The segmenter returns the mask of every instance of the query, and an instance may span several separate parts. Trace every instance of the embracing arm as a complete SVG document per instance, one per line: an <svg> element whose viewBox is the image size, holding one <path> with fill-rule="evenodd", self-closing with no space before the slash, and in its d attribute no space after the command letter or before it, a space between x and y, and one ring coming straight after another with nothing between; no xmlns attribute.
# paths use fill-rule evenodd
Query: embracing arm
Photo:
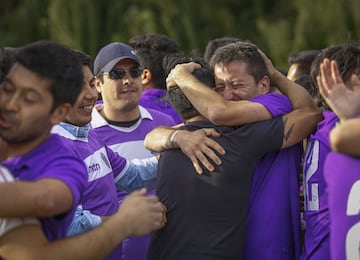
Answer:
<svg viewBox="0 0 360 260"><path fill-rule="evenodd" d="M156 196L146 196L146 189L128 195L122 203L117 213L112 216L100 226L90 231L80 235L65 239L59 240L48 243L39 226L33 225L25 225L6 234L0 238L0 256L7 260L18 259L30 260L45 259L51 259L55 260L68 259L84 260L91 259L103 259L125 238L132 235L137 236L141 236L163 227L166 222L165 207L161 204Z"/></svg>
<svg viewBox="0 0 360 260"><path fill-rule="evenodd" d="M334 151L347 154L353 156L360 157L360 118L355 118L343 121L334 128L330 133L330 141L331 147Z"/></svg>
<svg viewBox="0 0 360 260"><path fill-rule="evenodd" d="M145 146L147 149L154 150L159 152L168 149L176 149L180 148L184 154L186 154L191 160L197 172L201 174L203 170L200 165L201 164L210 171L214 171L214 167L207 158L212 160L215 164L220 165L221 161L217 154L225 154L225 150L213 139L208 136L217 137L220 135L216 130L211 128L207 129L201 129L193 132L166 127L161 126L154 129L148 133L145 139Z"/></svg>
<svg viewBox="0 0 360 260"><path fill-rule="evenodd" d="M304 88L289 80L284 75L277 71L272 76L275 80L276 84L282 93L288 96L293 107L293 111L283 116L284 126L285 126L283 144L282 148L285 148L295 144L306 138L316 129L317 123L322 120L321 112L314 102L311 97Z"/></svg>
<svg viewBox="0 0 360 260"><path fill-rule="evenodd" d="M19 182L3 183L0 184L0 197L2 198L0 201L0 217L47 217L61 214L68 211L72 207L73 201L73 196L69 187L63 182L59 180L48 178L50 179L43 179L33 182L17 181Z"/></svg>
<svg viewBox="0 0 360 260"><path fill-rule="evenodd" d="M301 86L290 80L273 66L272 62L268 59L266 55L259 50L263 57L269 72L271 79L282 93L288 97L293 107L293 111L283 116L284 126L285 127L284 132L283 144L282 148L286 148L303 140L315 130L317 123L322 120L321 112L307 91Z"/></svg>

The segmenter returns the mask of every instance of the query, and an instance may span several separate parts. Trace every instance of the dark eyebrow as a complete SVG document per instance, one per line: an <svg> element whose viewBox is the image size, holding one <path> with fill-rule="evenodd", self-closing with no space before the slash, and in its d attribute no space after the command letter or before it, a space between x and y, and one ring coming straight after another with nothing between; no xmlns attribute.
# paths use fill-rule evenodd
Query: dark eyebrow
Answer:
<svg viewBox="0 0 360 260"><path fill-rule="evenodd" d="M38 96L41 97L41 94L36 90L35 89L35 88L31 86L29 86L22 88L22 90L20 91L24 92L33 93ZM14 84L13 80L10 79L12 78L5 77L2 83L1 82L1 86L3 83L7 83L13 86L16 86L16 84Z"/></svg>

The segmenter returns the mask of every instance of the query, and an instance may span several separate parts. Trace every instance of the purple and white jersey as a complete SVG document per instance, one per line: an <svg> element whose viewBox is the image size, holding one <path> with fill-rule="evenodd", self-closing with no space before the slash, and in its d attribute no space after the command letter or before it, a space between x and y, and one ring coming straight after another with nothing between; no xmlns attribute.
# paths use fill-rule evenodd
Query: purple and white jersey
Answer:
<svg viewBox="0 0 360 260"><path fill-rule="evenodd" d="M34 218L0 218L0 237L9 231L15 228L23 225L32 224L38 224L39 226L39 222ZM15 180L11 173L4 167L3 168L0 164L0 183L14 182ZM2 259L1 256L0 259Z"/></svg>
<svg viewBox="0 0 360 260"><path fill-rule="evenodd" d="M332 112L323 112L324 120L318 124L316 132L310 136L308 141L307 150L304 161L304 196L305 204L304 217L306 225L304 244L304 250L301 256L302 259L317 259L321 260L326 259L330 259L329 238L329 228L330 224L328 202L328 195L326 191L327 187L324 177L324 166L325 160L330 151L329 133L338 121L337 116Z"/></svg>
<svg viewBox="0 0 360 260"><path fill-rule="evenodd" d="M300 240L300 219L299 196L299 186L298 177L300 169L302 154L302 148L299 143L286 149L279 151L266 154L262 160L258 163L253 176L248 215L246 244L245 245L244 259L296 259L299 257L301 244ZM287 97L280 94L268 94L259 96L251 100L251 101L260 103L266 107L273 117L277 117L292 111L292 107Z"/></svg>
<svg viewBox="0 0 360 260"><path fill-rule="evenodd" d="M122 127L111 125L103 118L99 112L103 108L103 104L97 104L93 110L91 124L93 129L109 148L129 160L147 158L155 156L152 152L144 147L144 140L148 132L159 126L172 126L176 124L174 120L168 115L158 111L150 109L146 109L139 105L140 115L140 120L134 125L130 127ZM137 259L137 260L146 259L147 250L151 236L147 235L146 236L130 238L123 241L123 253L122 260L126 260ZM125 192L118 192L118 199L121 202L127 193ZM151 191L152 195L155 191Z"/></svg>
<svg viewBox="0 0 360 260"><path fill-rule="evenodd" d="M327 185L328 203L330 219L330 251L331 259L337 260L340 259L360 259L360 253L359 249L360 241L360 210L359 206L360 190L360 159L337 153L330 152L325 161L324 170L324 175Z"/></svg>
<svg viewBox="0 0 360 260"><path fill-rule="evenodd" d="M79 156L84 161L88 171L88 183L81 202L82 208L90 211L94 214L101 216L109 216L115 213L118 208L118 201L115 187L114 174L112 166L116 167L118 174L121 170L121 168L125 168L127 162L124 158L117 156L114 153L98 140L95 132L90 130L87 137L76 137L60 125L53 126L52 132L61 135L68 147L72 147ZM113 158L109 158L112 154Z"/></svg>
<svg viewBox="0 0 360 260"><path fill-rule="evenodd" d="M118 153L125 158L129 160L146 158L154 156L148 149L144 148L144 140L147 133L159 126L171 126L175 125L175 121L169 116L156 110L146 109L140 106L140 120L134 125L130 127L122 127L111 125L102 117L98 111L102 109L103 105L99 104L93 109L91 125L93 129L97 134L109 148Z"/></svg>
<svg viewBox="0 0 360 260"><path fill-rule="evenodd" d="M80 158L64 145L61 137L53 133L47 140L28 153L20 156L14 157L2 163L17 179L27 181L36 181L42 179L56 179L65 183L69 188L73 195L73 204L70 210L60 216L49 217L40 219L44 231L49 241L64 238L74 215L75 209L82 199L87 183L87 171L83 162Z"/></svg>

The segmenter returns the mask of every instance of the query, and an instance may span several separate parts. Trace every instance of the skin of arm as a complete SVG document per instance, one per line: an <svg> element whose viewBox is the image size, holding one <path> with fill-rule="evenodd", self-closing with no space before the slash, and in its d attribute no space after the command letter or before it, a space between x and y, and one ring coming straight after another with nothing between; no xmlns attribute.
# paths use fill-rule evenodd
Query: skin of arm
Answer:
<svg viewBox="0 0 360 260"><path fill-rule="evenodd" d="M360 140L359 136L360 130L360 118L356 118L343 121L334 128L330 133L330 141L331 147L333 151L347 154L351 156L360 157Z"/></svg>
<svg viewBox="0 0 360 260"><path fill-rule="evenodd" d="M293 111L283 116L284 126L285 126L283 143L282 148L286 148L299 142L304 139L314 131L318 122L322 120L321 112L307 91L302 87L289 79L274 67L271 61L266 56L266 55L259 50L261 53L267 66L271 79L282 93L288 97L293 107Z"/></svg>
<svg viewBox="0 0 360 260"><path fill-rule="evenodd" d="M170 141L170 137L177 129L161 126L154 129L148 133L145 139L144 144L147 149L159 152L169 149L175 149L180 148L191 160L198 174L201 174L203 171L200 165L202 165L212 172L215 169L208 159L209 157L215 164L220 165L221 161L217 154L218 153L224 155L225 151L218 143L208 136L217 137L220 135L215 129L202 129L192 132L185 130L179 130L171 143Z"/></svg>
<svg viewBox="0 0 360 260"><path fill-rule="evenodd" d="M2 198L0 201L0 217L47 217L57 215L66 212L72 207L73 197L71 190L64 182L53 179L43 179L33 182L28 182L22 181L7 183L0 183L0 197Z"/></svg>
<svg viewBox="0 0 360 260"><path fill-rule="evenodd" d="M146 188L128 195L122 203L117 213L112 216L100 226L84 234L61 240L57 240L49 244L38 225L26 225L12 230L0 238L0 255L5 259L22 259L26 260L51 259L55 260L66 259L82 260L93 259L103 259L125 238L132 235L137 236L143 235L163 227L166 222L165 211L165 207L161 204L156 196L145 196Z"/></svg>
<svg viewBox="0 0 360 260"><path fill-rule="evenodd" d="M304 88L289 80L283 74L277 71L272 74L272 78L282 93L286 95L289 98L294 110L286 115L282 116L284 123L285 127L284 132L284 136L282 148L286 148L299 142L304 139L314 131L318 122L322 120L321 112L314 102L311 97Z"/></svg>

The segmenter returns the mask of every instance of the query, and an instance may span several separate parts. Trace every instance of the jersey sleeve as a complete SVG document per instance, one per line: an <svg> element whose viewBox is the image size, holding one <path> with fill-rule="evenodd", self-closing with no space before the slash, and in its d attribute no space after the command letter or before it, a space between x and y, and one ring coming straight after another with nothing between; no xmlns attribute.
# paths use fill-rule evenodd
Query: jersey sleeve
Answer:
<svg viewBox="0 0 360 260"><path fill-rule="evenodd" d="M281 116L290 112L293 110L290 101L287 97L287 96L280 94L273 93L269 94L266 94L258 96L250 100L253 102L256 102L261 104L270 112L273 117L276 117Z"/></svg>

